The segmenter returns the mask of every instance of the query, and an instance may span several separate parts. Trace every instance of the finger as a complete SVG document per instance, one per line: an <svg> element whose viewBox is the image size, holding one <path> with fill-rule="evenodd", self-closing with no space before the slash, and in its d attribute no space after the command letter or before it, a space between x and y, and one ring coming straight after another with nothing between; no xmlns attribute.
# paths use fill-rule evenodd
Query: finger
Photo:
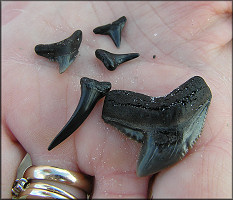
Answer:
<svg viewBox="0 0 233 200"><path fill-rule="evenodd" d="M76 141L77 155L80 168L86 173L95 176L93 199L94 198L147 198L148 182L148 177L140 178L136 176L136 167L137 159L140 148L140 144L127 138L121 133L117 131L112 127L105 124L101 119L101 108L99 108L93 112L87 120L88 126L83 126L79 135L77 135ZM88 123L89 119L93 123ZM90 130L96 130L91 133Z"/></svg>
<svg viewBox="0 0 233 200"><path fill-rule="evenodd" d="M72 145L75 145L72 141L72 137L65 142L60 147L49 153L47 149L49 141L53 138L49 135L52 135L58 133L58 130L54 131L51 128L54 122L50 120L50 129L46 125L47 117L41 117L40 112L36 112L32 115L30 111L30 106L37 102L36 98L31 98L32 102L29 101L26 108L20 104L14 107L15 109L10 110L6 109L9 111L6 115L7 121L7 126L11 129L13 133L24 147L24 148L31 156L32 160L32 164L36 166L46 165L53 166L77 172L80 172L76 162L76 152L72 150ZM49 184L55 185L80 198L84 198L86 197L85 193L81 190L73 187L66 186L63 184L59 184L51 183ZM43 126L38 126L38 118ZM68 146L66 142L67 142L73 144ZM16 173L17 168L14 168L15 172L12 174ZM28 117L20 117L19 115L24 116ZM9 108L9 105L5 107ZM17 104L15 101L15 105Z"/></svg>
<svg viewBox="0 0 233 200"><path fill-rule="evenodd" d="M12 197L11 193L11 189L15 179L16 179L17 168L22 160L24 155L26 154L24 150L18 142L14 137L11 132L6 126L6 125L2 120L1 131L1 136L2 142L1 140L2 148L2 163L1 174L2 174L1 178L2 186L2 190L1 197L5 199L9 199Z"/></svg>
<svg viewBox="0 0 233 200"><path fill-rule="evenodd" d="M56 120L60 121L58 119L48 120L47 116L41 115L43 112L34 105L39 105L37 97L32 95L26 106L21 106L23 104L14 102L16 100L13 100L13 104L15 105L14 109L8 110L8 113L6 114L7 120L7 125L23 146L26 151L31 155L32 160L32 164L37 166L44 165L54 166L68 170L79 172L76 160L76 153L74 148L74 144L71 137L57 148L50 152L47 150L49 141L53 140L51 136L59 132L59 128L57 127L53 130L53 124L57 125ZM85 198L85 193L80 189L72 187L67 187L63 184L58 184L57 186L69 192L77 197L81 198ZM32 107L35 108L33 115L30 111ZM38 121L44 125L42 126L39 125ZM61 124L66 124L65 120ZM21 115L26 116L24 117L19 117ZM9 108L9 104L5 107ZM72 145L66 145L70 143ZM55 183L49 183L53 185ZM17 85L20 87L20 84ZM33 87L33 84L30 85Z"/></svg>

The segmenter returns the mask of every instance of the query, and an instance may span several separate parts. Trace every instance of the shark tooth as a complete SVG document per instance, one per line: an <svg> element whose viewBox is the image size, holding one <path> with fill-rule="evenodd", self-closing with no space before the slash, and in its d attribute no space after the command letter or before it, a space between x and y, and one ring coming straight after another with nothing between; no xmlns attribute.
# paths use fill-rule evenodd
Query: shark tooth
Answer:
<svg viewBox="0 0 233 200"><path fill-rule="evenodd" d="M153 97L131 91L119 90L115 90L111 91L106 95L102 113L102 117L105 122L115 127L127 136L143 144L142 145L137 165L137 174L139 177L154 174L181 160L199 137L201 133L212 96L211 92L208 86L202 77L196 76L190 79L167 95L163 97Z"/></svg>
<svg viewBox="0 0 233 200"><path fill-rule="evenodd" d="M138 57L139 55L139 53L135 53L121 54L114 54L107 51L101 49L97 49L95 52L96 57L103 62L104 66L109 70L112 71L116 69L119 65L123 63Z"/></svg>
<svg viewBox="0 0 233 200"><path fill-rule="evenodd" d="M122 17L115 21L111 24L104 25L96 28L92 31L96 34L109 35L113 41L116 46L117 47L119 48L121 40L121 32L124 27L125 24L127 20L125 16L122 16Z"/></svg>
<svg viewBox="0 0 233 200"><path fill-rule="evenodd" d="M84 77L80 79L81 89L81 96L77 107L69 120L66 124L58 134L53 140L49 146L48 149L49 151L55 147L71 135L74 131L80 127L80 126L85 120L93 109L97 102L107 94L111 88L111 83L109 82L100 82L96 80L85 77Z"/></svg>
<svg viewBox="0 0 233 200"><path fill-rule="evenodd" d="M59 72L62 73L73 63L78 53L78 50L80 46L82 39L82 31L80 30L76 30L71 36L66 39L56 43L48 44L40 44L35 46L35 52L39 55L49 59L51 61L55 61L59 63Z"/></svg>

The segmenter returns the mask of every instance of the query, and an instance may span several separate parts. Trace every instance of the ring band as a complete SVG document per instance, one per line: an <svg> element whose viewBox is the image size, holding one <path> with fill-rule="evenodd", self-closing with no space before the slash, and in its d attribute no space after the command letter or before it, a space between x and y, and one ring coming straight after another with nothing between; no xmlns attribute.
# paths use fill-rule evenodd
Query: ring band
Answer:
<svg viewBox="0 0 233 200"><path fill-rule="evenodd" d="M55 198L72 199L77 199L77 197L55 186L47 184L40 182L36 183L30 183L26 189L20 193L19 197L21 198L24 197L24 198L31 197L44 197Z"/></svg>
<svg viewBox="0 0 233 200"><path fill-rule="evenodd" d="M50 166L32 166L26 169L23 177L27 179L29 181L32 179L43 180L47 180L54 181L70 185L77 187L80 189L84 190L86 193L90 194L92 188L91 181L86 175L76 172L68 170Z"/></svg>
<svg viewBox="0 0 233 200"><path fill-rule="evenodd" d="M44 190L32 188L28 188L28 189L22 192L20 196L20 198L34 197L34 198L38 197L43 198L61 199L69 199L69 198L64 196L57 193L52 192Z"/></svg>
<svg viewBox="0 0 233 200"><path fill-rule="evenodd" d="M38 198L43 199L41 198L58 199L78 199L74 195L54 185L45 183L44 184L43 180L52 181L63 184L68 186L69 185L77 188L85 192L88 198L90 197L92 188L92 177L84 174L56 167L50 166L31 166L29 165L21 176L19 176L17 171L17 177L12 187L12 199L31 198ZM39 180L42 182L33 182L33 180Z"/></svg>

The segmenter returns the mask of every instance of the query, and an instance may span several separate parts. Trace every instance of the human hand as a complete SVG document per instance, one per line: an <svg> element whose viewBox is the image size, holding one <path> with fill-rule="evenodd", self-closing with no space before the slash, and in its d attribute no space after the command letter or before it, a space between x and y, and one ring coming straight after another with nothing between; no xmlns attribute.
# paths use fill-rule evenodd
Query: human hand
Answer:
<svg viewBox="0 0 233 200"><path fill-rule="evenodd" d="M31 155L33 165L51 165L95 176L95 185L92 198L147 198L149 176L141 178L136 176L136 163L138 154L140 150L140 144L126 137L110 125L104 123L101 117L103 103L103 99L98 103L80 128L62 143L51 151L47 150L49 144L66 123L76 108L80 95L80 78L85 76L101 81L108 81L112 83L112 89L119 89L130 90L152 96L164 96L193 76L198 75L202 76L210 87L213 97L210 105L202 135L195 145L182 161L158 173L155 177L152 187L152 194L154 198L212 198L217 197L224 198L231 197L232 154L231 115L231 88L232 82L231 75L232 23L232 2L78 2L3 2L2 51L2 153L2 198L11 198L10 191L15 178L17 168L26 151ZM63 74L59 74L57 64L35 54L34 49L35 45L42 43L47 44L63 40L71 35L74 31L79 29L83 31L83 39L76 60ZM139 52L141 57L121 65L114 71L108 71L99 60L95 57L94 53L99 47L115 53L122 53ZM109 23L124 15L128 18L122 33L121 45L118 50L108 36L95 35L92 31L95 27Z"/></svg>

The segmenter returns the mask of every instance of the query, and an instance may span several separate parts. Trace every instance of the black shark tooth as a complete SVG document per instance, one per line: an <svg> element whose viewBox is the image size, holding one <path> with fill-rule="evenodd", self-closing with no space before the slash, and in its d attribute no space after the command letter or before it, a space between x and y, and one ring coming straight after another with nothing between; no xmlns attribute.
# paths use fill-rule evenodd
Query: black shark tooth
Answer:
<svg viewBox="0 0 233 200"><path fill-rule="evenodd" d="M191 148L200 135L203 127L207 112L212 96L210 89L202 78L198 76L195 76L187 81L169 94L163 97L152 97L142 94L129 91L119 90L115 90L111 91L106 95L103 108L102 117L105 122L110 124L115 127L126 135L143 144L142 145L137 165L137 174L139 177L154 174L167 167L177 162L185 156L189 148Z"/></svg>
<svg viewBox="0 0 233 200"><path fill-rule="evenodd" d="M118 66L123 63L133 59L139 57L139 53L120 54L114 54L107 51L101 49L97 49L95 52L96 57L103 62L103 63L108 70L112 71L116 69L117 67Z"/></svg>
<svg viewBox="0 0 233 200"><path fill-rule="evenodd" d="M84 77L80 79L81 89L81 96L77 107L73 114L67 123L63 128L53 140L49 146L48 149L49 150L53 149L55 147L63 141L73 133L84 121L88 116L93 109L97 102L108 93L111 88L111 83L109 82L100 82L96 80L85 77Z"/></svg>
<svg viewBox="0 0 233 200"><path fill-rule="evenodd" d="M82 32L81 30L77 30L68 38L59 42L50 44L40 44L35 46L35 52L39 55L47 58L52 61L55 61L59 63L59 72L62 73L72 64L76 57L78 53L78 50L80 46L82 39Z"/></svg>
<svg viewBox="0 0 233 200"><path fill-rule="evenodd" d="M104 25L96 28L92 31L96 34L109 35L112 39L114 43L118 48L120 47L121 39L121 32L124 27L127 20L125 16L122 16L122 17L115 21L111 24Z"/></svg>

